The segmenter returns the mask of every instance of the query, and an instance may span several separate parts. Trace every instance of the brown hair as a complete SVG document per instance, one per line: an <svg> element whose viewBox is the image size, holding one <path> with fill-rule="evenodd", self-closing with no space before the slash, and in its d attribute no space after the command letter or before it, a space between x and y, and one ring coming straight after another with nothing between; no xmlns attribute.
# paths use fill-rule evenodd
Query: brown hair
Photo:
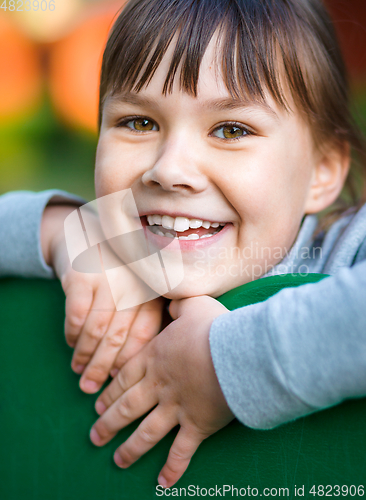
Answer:
<svg viewBox="0 0 366 500"><path fill-rule="evenodd" d="M222 64L222 72L227 89L233 97L248 96L254 100L264 100L264 92L268 90L278 104L289 110L280 76L283 74L295 104L310 125L315 143L319 148L329 144L344 147L348 142L360 160L353 164L345 186L345 197L332 212L322 219L324 226L352 205L360 207L366 200L366 146L350 112L349 87L345 66L331 20L321 0L130 0L119 16L112 29L103 57L100 88L99 121L100 126L104 101L108 94L114 94L122 90L138 92L149 83L175 35L176 44L163 89L165 94L171 91L180 64L179 82L182 89L196 97L200 65L206 49L214 34L218 33L220 42L218 46Z"/></svg>

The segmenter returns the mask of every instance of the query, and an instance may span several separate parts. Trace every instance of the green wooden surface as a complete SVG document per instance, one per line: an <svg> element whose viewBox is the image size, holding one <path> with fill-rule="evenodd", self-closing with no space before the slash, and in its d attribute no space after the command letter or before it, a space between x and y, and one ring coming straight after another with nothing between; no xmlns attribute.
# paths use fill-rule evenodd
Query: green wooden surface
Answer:
<svg viewBox="0 0 366 500"><path fill-rule="evenodd" d="M136 423L123 430L106 446L98 448L91 444L88 437L90 427L97 417L93 408L96 397L82 393L78 387L78 378L70 368L72 350L65 344L63 331L64 311L64 296L59 284L54 281L3 279L0 283L0 365L2 369L0 380L0 500L142 500L156 498L157 475L165 460L175 432L171 433L152 450L127 470L120 470L112 461L114 449L136 428ZM233 485L238 488L258 488L260 497L263 488L289 488L289 498L293 498L294 485L305 486L305 498L315 498L306 493L313 484L357 485L366 483L366 399L350 401L270 431L257 431L246 428L236 421L201 444L186 473L175 487L181 488L195 485L204 488L227 485ZM227 493L224 498L234 497Z"/></svg>
<svg viewBox="0 0 366 500"><path fill-rule="evenodd" d="M248 283L231 290L217 299L227 308L231 310L263 301L272 296L283 288L303 286L303 285L317 282L329 276L328 275L318 274L311 274L303 275L293 273L295 274L277 275L260 279Z"/></svg>

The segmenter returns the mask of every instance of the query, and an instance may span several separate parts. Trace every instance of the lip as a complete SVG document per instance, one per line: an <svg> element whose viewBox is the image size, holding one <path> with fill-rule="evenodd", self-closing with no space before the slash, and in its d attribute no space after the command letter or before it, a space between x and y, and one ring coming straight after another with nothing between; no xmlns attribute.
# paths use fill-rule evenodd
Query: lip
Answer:
<svg viewBox="0 0 366 500"><path fill-rule="evenodd" d="M157 210L153 211L148 211L139 213L140 218L150 215L158 215L165 216L163 215L169 216L173 218L179 217L183 217L189 219L196 219L204 221L224 223L227 224L231 224L227 221L220 221L222 220L212 218L212 216L206 217L208 218L195 215L193 215L181 212L174 212L174 213L162 210L161 211Z"/></svg>
<svg viewBox="0 0 366 500"><path fill-rule="evenodd" d="M152 232L147 229L148 225L146 220L143 217L141 221L143 227L146 239L151 241L154 247L163 248L169 245L169 250L192 251L199 249L202 249L216 243L233 227L233 223L227 223L216 235L207 238L192 240L180 240L158 235ZM156 212L145 214L150 215L156 214ZM163 214L159 213L159 215L170 215L166 213Z"/></svg>

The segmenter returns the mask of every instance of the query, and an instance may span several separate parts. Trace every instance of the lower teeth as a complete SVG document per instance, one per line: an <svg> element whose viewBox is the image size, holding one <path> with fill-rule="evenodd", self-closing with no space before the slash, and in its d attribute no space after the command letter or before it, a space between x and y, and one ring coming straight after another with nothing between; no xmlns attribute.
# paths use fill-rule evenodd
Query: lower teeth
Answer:
<svg viewBox="0 0 366 500"><path fill-rule="evenodd" d="M219 232L220 230L207 234L200 236L197 234L193 233L187 236L183 236L177 237L170 233L169 232L165 233L161 231L155 226L149 226L149 230L155 234L173 239L186 240L195 240L212 237L213 236Z"/></svg>

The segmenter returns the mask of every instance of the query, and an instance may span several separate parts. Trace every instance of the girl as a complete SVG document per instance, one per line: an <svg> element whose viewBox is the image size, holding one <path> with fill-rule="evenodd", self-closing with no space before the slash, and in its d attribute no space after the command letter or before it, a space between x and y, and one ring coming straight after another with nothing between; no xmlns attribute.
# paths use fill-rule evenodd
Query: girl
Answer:
<svg viewBox="0 0 366 500"><path fill-rule="evenodd" d="M100 134L96 162L96 191L98 197L131 188L147 238L162 248L171 237L182 253L185 267L185 280L166 297L173 299L169 312L175 320L127 363L95 403L101 417L90 431L93 444L103 445L129 423L154 408L125 443L115 453L115 462L122 467L128 467L179 423L180 428L158 481L164 487L173 485L183 473L201 441L236 417L249 427L269 428L348 398L366 394L365 296L366 274L366 218L365 195L354 189L355 166L349 169L351 148L360 154L362 177L366 174L364 146L350 115L345 70L330 20L321 0L130 0L115 24L104 53L100 92ZM214 298L240 285L268 274L305 271L333 275L320 283L283 291L268 301L230 312ZM350 206L340 205L318 221L315 215L336 202L344 185L349 193Z"/></svg>

